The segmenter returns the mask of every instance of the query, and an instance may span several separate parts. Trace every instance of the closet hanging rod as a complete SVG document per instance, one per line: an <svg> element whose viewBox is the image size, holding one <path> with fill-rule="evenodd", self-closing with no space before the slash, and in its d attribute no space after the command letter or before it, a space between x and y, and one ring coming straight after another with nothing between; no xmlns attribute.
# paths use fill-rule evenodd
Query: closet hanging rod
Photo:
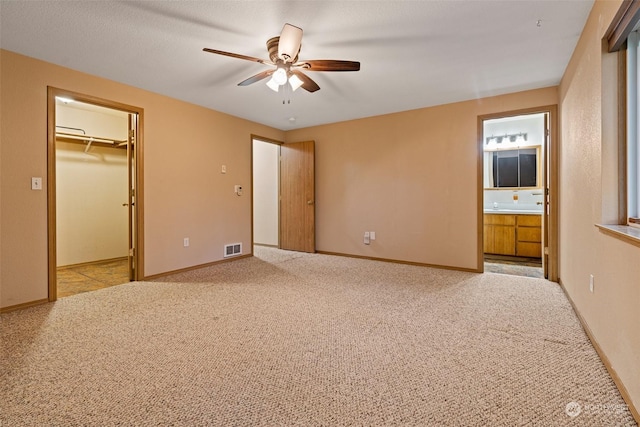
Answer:
<svg viewBox="0 0 640 427"><path fill-rule="evenodd" d="M79 140L89 142L96 142L109 144L114 145L122 145L127 143L127 140L120 140L108 138L86 135L82 135L60 132L56 132L56 138L61 138Z"/></svg>
<svg viewBox="0 0 640 427"><path fill-rule="evenodd" d="M56 128L66 129L71 130L75 130L80 131L84 134L86 134L86 131L84 129L71 127L64 126L58 125L56 125Z"/></svg>

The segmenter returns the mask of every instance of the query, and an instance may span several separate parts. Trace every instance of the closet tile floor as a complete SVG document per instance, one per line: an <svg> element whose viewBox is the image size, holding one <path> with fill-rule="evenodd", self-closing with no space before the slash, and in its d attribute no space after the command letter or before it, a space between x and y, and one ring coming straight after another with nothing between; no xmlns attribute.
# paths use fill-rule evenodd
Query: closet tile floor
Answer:
<svg viewBox="0 0 640 427"><path fill-rule="evenodd" d="M487 272L539 278L544 278L541 259L529 258L523 258L489 255L485 255L484 271Z"/></svg>
<svg viewBox="0 0 640 427"><path fill-rule="evenodd" d="M57 273L57 297L60 298L69 296L84 292L92 291L129 282L128 269L128 261L125 257L124 259L112 260L96 263L67 267L58 268Z"/></svg>

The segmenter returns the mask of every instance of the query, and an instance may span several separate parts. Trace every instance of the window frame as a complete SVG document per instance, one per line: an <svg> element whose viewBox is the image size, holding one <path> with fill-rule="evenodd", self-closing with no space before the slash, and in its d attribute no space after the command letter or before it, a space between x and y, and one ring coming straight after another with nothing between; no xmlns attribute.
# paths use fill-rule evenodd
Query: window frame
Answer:
<svg viewBox="0 0 640 427"><path fill-rule="evenodd" d="M636 227L640 225L640 186L637 182L640 171L640 159L637 154L640 149L640 66L637 61L631 65L627 59L628 52L634 57L637 51L640 58L640 47L633 52L628 51L627 40L640 22L640 0L625 0L618 11L605 35L609 52L618 52L619 70L618 74L620 99L619 106L619 116L620 124L619 128L621 152L619 168L621 185L619 201L620 219L620 225ZM631 75L639 76L632 90L635 95L635 99L628 99L628 82ZM631 124L628 115L630 109L634 112L635 120ZM636 135L632 141L628 136L629 130ZM628 184L632 178L636 181L635 187ZM629 206L630 201L634 202L634 206ZM629 102L633 104L629 108ZM635 194L631 195L632 190Z"/></svg>
<svg viewBox="0 0 640 427"><path fill-rule="evenodd" d="M640 226L640 181L638 176L640 172L640 67L638 61L640 57L640 34L636 28L637 22L632 31L628 34L625 52L626 71L624 80L626 100L625 116L626 120L625 145L625 156L623 164L626 200L626 206L625 216L627 220L627 225L634 226Z"/></svg>

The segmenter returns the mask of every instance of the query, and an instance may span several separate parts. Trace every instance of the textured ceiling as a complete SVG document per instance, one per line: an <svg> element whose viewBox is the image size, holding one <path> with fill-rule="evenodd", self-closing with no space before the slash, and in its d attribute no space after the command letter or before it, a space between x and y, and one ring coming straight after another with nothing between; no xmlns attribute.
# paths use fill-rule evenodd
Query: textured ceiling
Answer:
<svg viewBox="0 0 640 427"><path fill-rule="evenodd" d="M593 0L549 1L491 1L167 1L0 1L0 46L5 49L203 106L285 130L370 116L549 86L558 84L576 44L592 5ZM300 89L290 96L291 102L283 104L283 96L268 89L263 81L246 87L238 87L237 83L268 68L261 64L203 52L205 47L267 59L266 40L279 34L285 22L304 29L300 59L336 59L361 61L360 72L308 72L322 89L312 94Z"/></svg>

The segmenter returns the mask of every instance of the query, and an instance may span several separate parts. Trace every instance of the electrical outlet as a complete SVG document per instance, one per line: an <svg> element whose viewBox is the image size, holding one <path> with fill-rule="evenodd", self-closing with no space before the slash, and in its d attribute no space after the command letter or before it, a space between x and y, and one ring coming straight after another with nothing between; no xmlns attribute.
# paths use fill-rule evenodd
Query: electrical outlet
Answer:
<svg viewBox="0 0 640 427"><path fill-rule="evenodd" d="M590 292L593 293L594 291L594 278L593 274L590 274L589 287Z"/></svg>
<svg viewBox="0 0 640 427"><path fill-rule="evenodd" d="M364 235L364 244L369 245L370 243L370 232L365 232Z"/></svg>
<svg viewBox="0 0 640 427"><path fill-rule="evenodd" d="M183 246L185 247L189 247L190 243L190 239L187 237L186 236L183 240Z"/></svg>

